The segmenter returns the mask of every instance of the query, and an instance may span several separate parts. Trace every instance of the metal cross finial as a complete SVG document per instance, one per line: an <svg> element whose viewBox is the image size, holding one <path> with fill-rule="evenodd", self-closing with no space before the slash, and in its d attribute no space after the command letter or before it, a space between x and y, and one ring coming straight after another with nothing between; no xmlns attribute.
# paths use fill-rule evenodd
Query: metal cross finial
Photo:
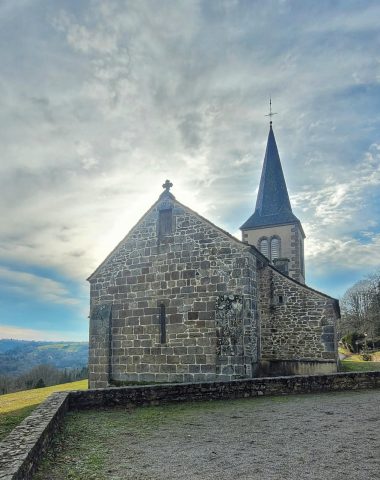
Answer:
<svg viewBox="0 0 380 480"><path fill-rule="evenodd" d="M164 191L169 192L170 188L174 185L168 180L166 180L164 184L161 186L166 190Z"/></svg>
<svg viewBox="0 0 380 480"><path fill-rule="evenodd" d="M279 114L276 112L272 112L271 96L270 99L270 109L269 114L265 115L265 116L269 116L270 118L270 125L272 125L272 116L277 115L275 114Z"/></svg>

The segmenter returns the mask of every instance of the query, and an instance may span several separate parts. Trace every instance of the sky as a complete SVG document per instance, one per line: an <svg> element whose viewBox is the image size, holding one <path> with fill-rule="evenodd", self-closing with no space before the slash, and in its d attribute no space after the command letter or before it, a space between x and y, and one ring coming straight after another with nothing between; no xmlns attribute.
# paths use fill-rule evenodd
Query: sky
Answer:
<svg viewBox="0 0 380 480"><path fill-rule="evenodd" d="M275 113L273 127L294 213L301 220L305 233L306 284L340 299L348 287L380 267L380 2L359 0L277 0L261 1L215 0L135 0L0 0L0 304L0 338L83 341L88 339L89 287L86 279L156 200L167 177L174 185L172 192L178 200L240 239L239 227L253 213L269 127L267 116L270 96Z"/></svg>

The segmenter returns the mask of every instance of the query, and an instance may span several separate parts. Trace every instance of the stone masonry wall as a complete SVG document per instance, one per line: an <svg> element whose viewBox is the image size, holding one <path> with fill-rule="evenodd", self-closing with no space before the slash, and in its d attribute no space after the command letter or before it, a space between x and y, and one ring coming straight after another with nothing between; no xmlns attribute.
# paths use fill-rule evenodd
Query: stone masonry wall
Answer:
<svg viewBox="0 0 380 480"><path fill-rule="evenodd" d="M259 283L260 295L259 302L261 341L261 360L320 360L336 362L337 358L337 348L335 334L335 325L338 314L336 310L336 300L335 300L298 283L281 274L271 267L267 266L259 271Z"/></svg>
<svg viewBox="0 0 380 480"><path fill-rule="evenodd" d="M91 387L104 387L113 381L198 381L219 378L225 380L252 375L252 366L257 361L256 300L256 260L249 247L236 240L187 208L178 203L170 196L162 197L134 228L89 280L91 284L91 311L96 313L91 315L89 368ZM173 234L163 236L158 233L159 212L164 207L173 209ZM165 305L166 322L166 343L160 341L160 304ZM112 305L112 313L107 324L107 315L99 315L99 308L103 305Z"/></svg>

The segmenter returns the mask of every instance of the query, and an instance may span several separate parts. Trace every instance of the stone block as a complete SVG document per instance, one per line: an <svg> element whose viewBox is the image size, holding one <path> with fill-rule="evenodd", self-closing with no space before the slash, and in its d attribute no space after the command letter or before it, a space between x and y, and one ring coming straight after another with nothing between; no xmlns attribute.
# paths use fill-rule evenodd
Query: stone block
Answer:
<svg viewBox="0 0 380 480"><path fill-rule="evenodd" d="M224 365L226 366L222 367L222 374L225 375L233 375L235 373L234 368L232 365Z"/></svg>
<svg viewBox="0 0 380 480"><path fill-rule="evenodd" d="M180 359L181 357L177 355L168 355L167 358L167 363L170 364L178 364L180 363ZM190 362L193 363L195 362Z"/></svg>
<svg viewBox="0 0 380 480"><path fill-rule="evenodd" d="M160 370L158 370L162 373L175 373L177 368L175 364L163 364L161 365L160 366Z"/></svg>
<svg viewBox="0 0 380 480"><path fill-rule="evenodd" d="M189 365L187 364L178 364L180 365L176 365L176 373L181 373L181 374L190 372L189 371Z"/></svg>
<svg viewBox="0 0 380 480"><path fill-rule="evenodd" d="M184 353L193 354L204 354L204 348L206 347L196 346L190 346L185 349L188 351Z"/></svg>
<svg viewBox="0 0 380 480"><path fill-rule="evenodd" d="M138 381L143 382L154 382L156 379L156 374L150 373L139 373L138 377Z"/></svg>
<svg viewBox="0 0 380 480"><path fill-rule="evenodd" d="M168 374L169 383L170 382L175 382L173 383L182 382L184 381L184 375L182 374Z"/></svg>
<svg viewBox="0 0 380 480"><path fill-rule="evenodd" d="M179 363L184 364L194 364L195 362L195 356L193 355L184 355L179 357ZM176 363L178 363L177 361ZM168 362L169 364L169 361Z"/></svg>
<svg viewBox="0 0 380 480"><path fill-rule="evenodd" d="M198 364L206 364L206 355L195 355L195 363ZM192 363L194 363L193 361Z"/></svg>
<svg viewBox="0 0 380 480"><path fill-rule="evenodd" d="M152 373L156 373L160 372L160 369L161 365L155 364L150 364L149 367L149 372Z"/></svg>
<svg viewBox="0 0 380 480"><path fill-rule="evenodd" d="M215 365L201 365L201 372L204 373L214 373L215 375L215 369L216 371Z"/></svg>
<svg viewBox="0 0 380 480"><path fill-rule="evenodd" d="M214 320L215 318L215 311L200 311L199 314L199 320Z"/></svg>
<svg viewBox="0 0 380 480"><path fill-rule="evenodd" d="M167 325L167 333L170 337L172 334L185 333L187 329L186 325L182 323L177 323L173 324L169 323L171 324Z"/></svg>
<svg viewBox="0 0 380 480"><path fill-rule="evenodd" d="M181 314L172 314L167 316L167 323L170 324L179 324L183 323L184 319L183 315Z"/></svg>
<svg viewBox="0 0 380 480"><path fill-rule="evenodd" d="M174 355L185 355L189 353L196 353L194 352L190 352L188 349L192 347L185 347L179 346L181 347L174 347L173 350Z"/></svg>

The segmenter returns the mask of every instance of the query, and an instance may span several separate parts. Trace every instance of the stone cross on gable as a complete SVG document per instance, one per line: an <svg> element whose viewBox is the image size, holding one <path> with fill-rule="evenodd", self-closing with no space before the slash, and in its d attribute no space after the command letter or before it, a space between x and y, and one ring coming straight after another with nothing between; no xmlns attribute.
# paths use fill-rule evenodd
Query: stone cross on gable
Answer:
<svg viewBox="0 0 380 480"><path fill-rule="evenodd" d="M163 185L161 186L166 190L164 191L169 192L170 188L174 185L167 179Z"/></svg>

